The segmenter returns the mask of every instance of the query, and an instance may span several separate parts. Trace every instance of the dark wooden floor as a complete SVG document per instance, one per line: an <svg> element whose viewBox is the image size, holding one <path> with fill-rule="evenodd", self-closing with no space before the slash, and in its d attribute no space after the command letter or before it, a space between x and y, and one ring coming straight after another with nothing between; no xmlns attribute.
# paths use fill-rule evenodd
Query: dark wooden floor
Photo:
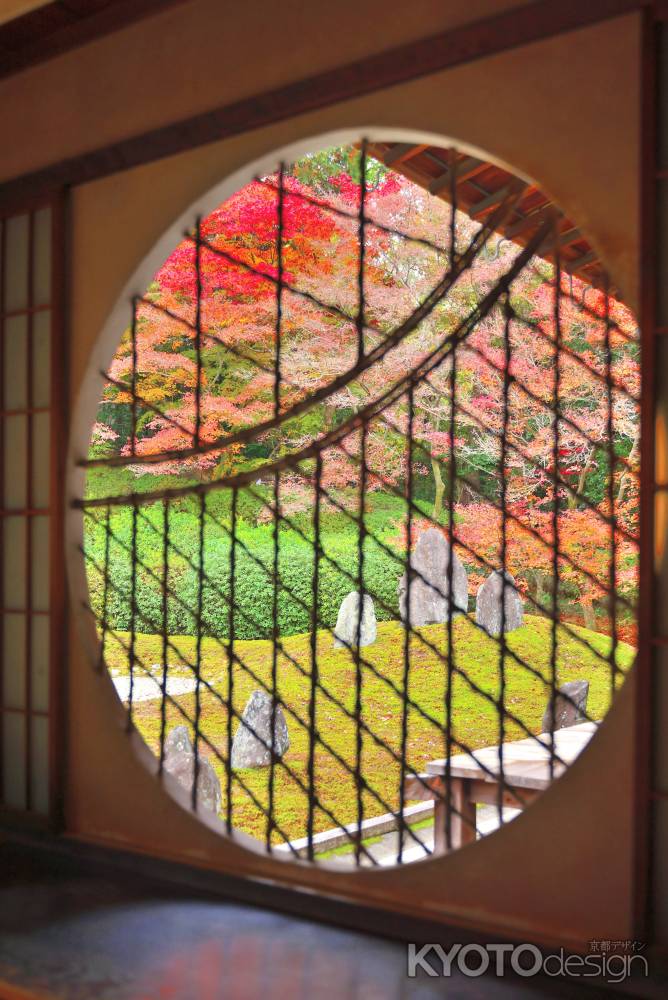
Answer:
<svg viewBox="0 0 668 1000"><path fill-rule="evenodd" d="M448 997L475 998L594 997L611 995L607 989L577 987L552 980L468 979L460 975L448 980L427 977L406 978L406 945L233 902L220 901L142 880L123 871L92 873L88 861L80 869L50 863L42 851L34 854L24 846L0 841L0 1000L31 996L76 1000L258 1000L353 998L376 1000Z"/></svg>

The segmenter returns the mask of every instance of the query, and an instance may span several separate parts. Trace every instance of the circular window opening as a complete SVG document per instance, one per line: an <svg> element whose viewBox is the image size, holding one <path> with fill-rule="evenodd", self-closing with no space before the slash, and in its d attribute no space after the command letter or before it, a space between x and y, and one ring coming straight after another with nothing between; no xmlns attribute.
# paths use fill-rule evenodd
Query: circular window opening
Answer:
<svg viewBox="0 0 668 1000"><path fill-rule="evenodd" d="M634 318L615 296L594 250L542 192L498 166L454 149L362 141L307 154L249 182L203 218L196 216L143 293L132 301L105 379L85 465L84 545L90 604L103 658L132 725L155 754L167 788L277 856L352 865L391 865L470 844L512 818L563 772L591 738L634 659L637 545L639 343Z"/></svg>

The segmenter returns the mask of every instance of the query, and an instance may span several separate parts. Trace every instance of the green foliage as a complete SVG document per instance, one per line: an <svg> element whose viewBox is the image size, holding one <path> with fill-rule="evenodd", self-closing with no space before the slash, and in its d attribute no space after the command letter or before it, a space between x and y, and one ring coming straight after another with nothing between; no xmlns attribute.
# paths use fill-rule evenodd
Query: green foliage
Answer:
<svg viewBox="0 0 668 1000"><path fill-rule="evenodd" d="M206 578L199 597L199 529L196 496L171 503L168 583L171 593L167 603L167 629L175 635L195 632L200 601L203 634L224 639L230 635L231 559L229 493L220 491L208 496L203 567ZM242 639L270 638L273 633L273 581L275 550L272 526L256 524L266 487L255 487L258 497L246 491L239 492L237 543L235 547L235 637ZM123 509L111 513L111 538L108 551L110 584L104 590L105 532L103 521L89 521L87 535L90 599L95 614L102 619L105 607L109 627L122 630L131 629L132 555L132 511ZM295 530L281 529L278 542L279 593L277 618L279 635L288 635L309 631L315 567L310 525L311 513L294 516ZM322 624L334 627L342 599L357 586L359 567L359 536L354 524L339 513L330 512L323 514L322 556L319 561L318 612ZM382 545L367 537L363 555L364 590L374 597L378 621L398 618L397 585L403 569L390 541L401 503L388 496L371 497L368 528L380 537L387 536ZM163 510L160 504L140 508L137 516L136 629L143 631L161 630L163 618Z"/></svg>
<svg viewBox="0 0 668 1000"><path fill-rule="evenodd" d="M337 191L337 186L331 180L342 175L350 177L355 183L359 184L361 177L360 158L358 150L351 146L331 148L304 156L293 167L294 174L301 182L310 186L316 191L325 194ZM390 171L379 161L369 157L367 161L366 172L367 187L372 190Z"/></svg>

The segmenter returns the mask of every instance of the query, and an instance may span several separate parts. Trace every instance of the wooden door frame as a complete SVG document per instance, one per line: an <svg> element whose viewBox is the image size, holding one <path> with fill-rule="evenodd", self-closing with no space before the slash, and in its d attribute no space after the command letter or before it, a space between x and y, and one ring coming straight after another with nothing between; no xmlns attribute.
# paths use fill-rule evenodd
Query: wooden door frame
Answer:
<svg viewBox="0 0 668 1000"><path fill-rule="evenodd" d="M46 194L40 193L4 204L0 213L2 220L49 207L51 211L51 296L49 306L51 342L50 359L50 398L49 409L50 431L49 506L49 672L48 744L49 808L46 816L0 805L0 826L22 829L27 828L58 833L64 829L64 787L63 776L65 747L67 591L62 575L65 562L64 513L64 471L69 428L68 423L67 304L68 294L68 195L63 188ZM27 657L25 670L30 674L31 664ZM26 704L26 714L30 714L30 705ZM32 468L30 454L27 468Z"/></svg>

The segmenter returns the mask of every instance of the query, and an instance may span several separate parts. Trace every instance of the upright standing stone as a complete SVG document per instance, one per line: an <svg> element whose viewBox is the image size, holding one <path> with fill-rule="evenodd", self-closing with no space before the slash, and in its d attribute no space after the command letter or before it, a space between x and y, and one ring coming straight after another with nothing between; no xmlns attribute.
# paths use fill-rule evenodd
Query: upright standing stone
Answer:
<svg viewBox="0 0 668 1000"><path fill-rule="evenodd" d="M171 729L166 737L164 747L164 754L165 758L179 753L194 753L193 746L190 737L188 729L185 725L180 725Z"/></svg>
<svg viewBox="0 0 668 1000"><path fill-rule="evenodd" d="M377 631L375 611L372 598L367 594L363 594L361 619L360 623L360 597L359 592L351 592L343 600L340 607L334 632L334 647L355 647L358 643L358 629L359 631L359 647L371 645L376 639Z"/></svg>
<svg viewBox="0 0 668 1000"><path fill-rule="evenodd" d="M195 767L195 754L188 730L185 726L177 726L170 731L165 741L163 770L175 777L191 796L193 786ZM198 758L197 801L199 807L205 808L217 814L221 807L221 790L219 780L211 764L200 752Z"/></svg>
<svg viewBox="0 0 668 1000"><path fill-rule="evenodd" d="M503 593L503 577L501 571L495 570L490 575L483 583L478 590L476 602L476 622L491 635L496 636L501 635L502 619L502 603L505 608L504 633L510 632L522 626L523 620L523 607L521 598L512 575L506 571L505 599Z"/></svg>
<svg viewBox="0 0 668 1000"><path fill-rule="evenodd" d="M552 717L551 699L549 699L542 721L542 732L544 733L572 726L585 721L589 684L588 680L579 680L566 683L559 688L555 699L554 710L554 726L551 725Z"/></svg>
<svg viewBox="0 0 668 1000"><path fill-rule="evenodd" d="M240 724L233 741L231 752L231 766L235 768L243 768L267 766L271 763L272 729L272 697L264 690L255 690L249 699L244 710ZM273 748L276 755L281 758L289 748L289 738L287 725L282 708L277 704L275 710L275 719Z"/></svg>
<svg viewBox="0 0 668 1000"><path fill-rule="evenodd" d="M466 571L456 553L452 552L452 595L448 592L450 545L442 533L434 528L429 528L420 535L409 561L411 575L410 594L410 625L414 627L445 622L447 618L468 611L468 581ZM400 617L405 624L408 620L408 588L407 573L403 574L398 584Z"/></svg>

